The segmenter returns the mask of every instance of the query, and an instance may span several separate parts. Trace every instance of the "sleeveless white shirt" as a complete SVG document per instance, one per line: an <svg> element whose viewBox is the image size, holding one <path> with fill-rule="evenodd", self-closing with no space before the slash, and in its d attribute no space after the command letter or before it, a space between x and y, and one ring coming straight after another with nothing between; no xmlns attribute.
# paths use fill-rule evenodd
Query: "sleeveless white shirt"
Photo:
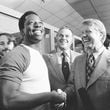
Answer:
<svg viewBox="0 0 110 110"><path fill-rule="evenodd" d="M21 91L33 94L45 92L50 92L50 85L49 81L48 70L45 62L42 56L39 52L40 51L37 51L30 47L23 45L24 46L29 50L30 56L30 61L29 65L23 74L23 78L20 88Z"/></svg>

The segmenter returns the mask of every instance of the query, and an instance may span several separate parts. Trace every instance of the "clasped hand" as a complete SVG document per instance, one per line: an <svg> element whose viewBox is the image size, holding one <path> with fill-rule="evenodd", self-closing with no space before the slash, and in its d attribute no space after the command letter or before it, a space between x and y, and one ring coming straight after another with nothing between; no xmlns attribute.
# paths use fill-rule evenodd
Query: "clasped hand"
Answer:
<svg viewBox="0 0 110 110"><path fill-rule="evenodd" d="M61 90L62 89L57 89L58 94L59 94L64 98L64 102L63 102L59 104L55 104L55 106L57 109L64 108L62 107L66 106L66 93Z"/></svg>

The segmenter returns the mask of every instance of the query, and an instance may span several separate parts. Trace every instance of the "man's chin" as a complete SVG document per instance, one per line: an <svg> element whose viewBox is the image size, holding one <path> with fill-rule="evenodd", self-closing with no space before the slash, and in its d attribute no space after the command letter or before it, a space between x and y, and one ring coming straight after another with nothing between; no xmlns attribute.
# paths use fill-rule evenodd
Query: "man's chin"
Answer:
<svg viewBox="0 0 110 110"><path fill-rule="evenodd" d="M85 52L89 53L94 51L93 47L86 47L84 48Z"/></svg>
<svg viewBox="0 0 110 110"><path fill-rule="evenodd" d="M40 37L36 37L32 39L33 38L29 39L29 40L34 43L35 42L43 41L42 40L43 38L39 36Z"/></svg>
<svg viewBox="0 0 110 110"><path fill-rule="evenodd" d="M36 39L31 42L35 43L38 43L42 41L42 39Z"/></svg>
<svg viewBox="0 0 110 110"><path fill-rule="evenodd" d="M33 40L35 40L38 41L36 40L40 41L44 38L41 37L36 38Z"/></svg>

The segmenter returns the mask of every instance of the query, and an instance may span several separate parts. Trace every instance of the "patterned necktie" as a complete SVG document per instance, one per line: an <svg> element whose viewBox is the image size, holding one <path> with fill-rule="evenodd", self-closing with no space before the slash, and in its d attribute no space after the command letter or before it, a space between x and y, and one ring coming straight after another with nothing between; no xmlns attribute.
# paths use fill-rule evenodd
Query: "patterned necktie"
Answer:
<svg viewBox="0 0 110 110"><path fill-rule="evenodd" d="M62 57L63 55L62 60L62 70L65 80L67 81L68 78L70 73L69 67L69 63L67 62L65 53L62 53Z"/></svg>
<svg viewBox="0 0 110 110"><path fill-rule="evenodd" d="M86 70L86 74L87 84L89 80L93 71L94 71L95 65L95 59L92 53L91 55L89 55L88 59L87 57Z"/></svg>

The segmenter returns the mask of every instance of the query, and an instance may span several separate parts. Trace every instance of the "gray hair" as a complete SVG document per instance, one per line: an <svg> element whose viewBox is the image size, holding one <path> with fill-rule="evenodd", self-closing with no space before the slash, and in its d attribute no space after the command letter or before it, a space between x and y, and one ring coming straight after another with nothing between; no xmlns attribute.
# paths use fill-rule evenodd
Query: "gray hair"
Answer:
<svg viewBox="0 0 110 110"><path fill-rule="evenodd" d="M96 19L95 19L89 18L91 19L86 19L81 23L85 25L91 25L89 26L94 25L96 28L97 29L101 32L100 33L104 34L103 35L103 43L105 41L106 37L106 29L104 25L100 20Z"/></svg>

